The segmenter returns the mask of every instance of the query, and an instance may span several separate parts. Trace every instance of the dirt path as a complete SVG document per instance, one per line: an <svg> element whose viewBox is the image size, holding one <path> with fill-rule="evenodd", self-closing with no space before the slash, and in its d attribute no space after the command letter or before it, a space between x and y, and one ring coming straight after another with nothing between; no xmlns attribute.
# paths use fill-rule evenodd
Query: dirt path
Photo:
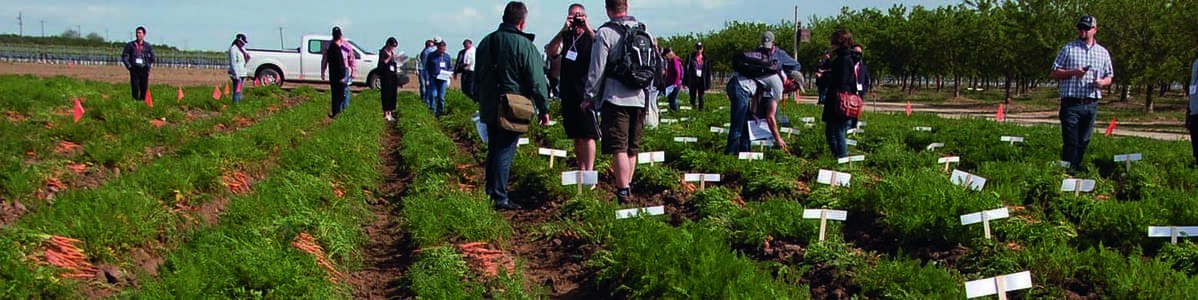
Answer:
<svg viewBox="0 0 1198 300"><path fill-rule="evenodd" d="M413 249L406 249L410 244L405 240L395 216L398 212L395 205L400 202L400 196L411 178L410 174L403 174L398 152L402 133L392 125L387 123L388 129L386 135L382 137L383 149L380 154L384 159L383 173L384 181L378 190L379 194L369 204L374 221L365 228L369 243L364 248L364 268L350 274L348 282L352 287L352 294L355 299L387 299L400 297L399 280L412 261Z"/></svg>
<svg viewBox="0 0 1198 300"><path fill-rule="evenodd" d="M1188 141L1189 137L1182 128L1182 124L1172 122L1153 121L1149 122L1120 122L1112 134L1120 136L1131 136L1149 138L1161 140ZM911 103L912 112L932 113L944 118L956 119L961 118L981 118L992 119L996 117L997 105L973 104L937 104ZM1006 112L1006 121L1025 126L1042 125L1055 125L1060 123L1057 110L1031 110L1033 111ZM869 112L905 113L907 103L893 102L870 102L866 104ZM818 100L814 97L802 97L800 103L814 105ZM1094 129L1105 130L1106 121L1099 119Z"/></svg>

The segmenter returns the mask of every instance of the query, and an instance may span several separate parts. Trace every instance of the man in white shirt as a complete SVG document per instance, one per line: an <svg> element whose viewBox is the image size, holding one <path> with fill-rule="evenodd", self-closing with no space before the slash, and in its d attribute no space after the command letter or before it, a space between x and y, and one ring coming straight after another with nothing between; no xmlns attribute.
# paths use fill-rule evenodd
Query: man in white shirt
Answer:
<svg viewBox="0 0 1198 300"><path fill-rule="evenodd" d="M475 96L472 77L473 78L475 58L475 49L472 40L466 39L463 43L463 49L459 51L456 61L455 74L455 80L460 77L461 89L466 96L476 101Z"/></svg>

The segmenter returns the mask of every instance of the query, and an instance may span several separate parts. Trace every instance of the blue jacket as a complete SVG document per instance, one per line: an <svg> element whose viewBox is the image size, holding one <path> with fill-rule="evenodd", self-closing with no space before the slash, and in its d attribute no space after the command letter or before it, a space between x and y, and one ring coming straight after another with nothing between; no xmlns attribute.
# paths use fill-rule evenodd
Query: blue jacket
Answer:
<svg viewBox="0 0 1198 300"><path fill-rule="evenodd" d="M453 67L451 61L450 55L447 53L432 52L426 56L424 68L427 80L435 80L442 70L453 72Z"/></svg>

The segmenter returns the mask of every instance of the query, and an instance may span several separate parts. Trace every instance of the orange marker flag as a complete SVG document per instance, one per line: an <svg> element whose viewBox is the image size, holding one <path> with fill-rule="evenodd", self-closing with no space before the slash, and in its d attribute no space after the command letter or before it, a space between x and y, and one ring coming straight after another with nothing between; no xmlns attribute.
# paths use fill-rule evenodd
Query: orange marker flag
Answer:
<svg viewBox="0 0 1198 300"><path fill-rule="evenodd" d="M259 87L261 86L261 82L259 78L255 78L254 81L254 85L255 87Z"/></svg>
<svg viewBox="0 0 1198 300"><path fill-rule="evenodd" d="M214 86L214 89L212 94L212 98L216 100L222 99L221 98L222 95L219 89L219 86Z"/></svg>
<svg viewBox="0 0 1198 300"><path fill-rule="evenodd" d="M148 106L152 108L153 107L153 103L151 90L147 89L146 95L145 98L145 102Z"/></svg>
<svg viewBox="0 0 1198 300"><path fill-rule="evenodd" d="M184 97L184 93L181 87L178 87L177 94L177 103L181 103L181 101Z"/></svg>
<svg viewBox="0 0 1198 300"><path fill-rule="evenodd" d="M230 92L230 88L229 83L226 83L226 85L224 91L225 94L231 94Z"/></svg>
<svg viewBox="0 0 1198 300"><path fill-rule="evenodd" d="M1110 137L1117 125L1116 117L1112 117L1112 119L1109 124L1105 132L1105 136Z"/></svg>
<svg viewBox="0 0 1198 300"><path fill-rule="evenodd" d="M911 103L909 100L906 105L906 115L909 116L912 114L912 108Z"/></svg>
<svg viewBox="0 0 1198 300"><path fill-rule="evenodd" d="M999 122L1005 121L1005 105L1001 103L997 112L997 118L996 116L997 121L1001 121Z"/></svg>
<svg viewBox="0 0 1198 300"><path fill-rule="evenodd" d="M75 98L74 101L74 113L73 118L76 123L79 121L85 112L85 110L81 104L81 102L80 98Z"/></svg>

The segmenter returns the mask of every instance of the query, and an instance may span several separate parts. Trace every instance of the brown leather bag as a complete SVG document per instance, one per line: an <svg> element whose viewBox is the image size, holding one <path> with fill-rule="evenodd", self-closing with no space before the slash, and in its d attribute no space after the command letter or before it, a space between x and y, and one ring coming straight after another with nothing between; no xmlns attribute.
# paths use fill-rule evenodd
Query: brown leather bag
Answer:
<svg viewBox="0 0 1198 300"><path fill-rule="evenodd" d="M522 95L516 94L502 94L500 99L497 122L499 126L505 130L518 133L523 133L527 132L535 113L535 108L532 101L528 98Z"/></svg>
<svg viewBox="0 0 1198 300"><path fill-rule="evenodd" d="M856 89L849 91L841 91L837 93L838 98L840 102L839 107L840 111L846 118L855 119L859 119L864 109L865 104L861 97L857 93ZM853 86L856 86L859 74L860 66L858 63L854 68Z"/></svg>

